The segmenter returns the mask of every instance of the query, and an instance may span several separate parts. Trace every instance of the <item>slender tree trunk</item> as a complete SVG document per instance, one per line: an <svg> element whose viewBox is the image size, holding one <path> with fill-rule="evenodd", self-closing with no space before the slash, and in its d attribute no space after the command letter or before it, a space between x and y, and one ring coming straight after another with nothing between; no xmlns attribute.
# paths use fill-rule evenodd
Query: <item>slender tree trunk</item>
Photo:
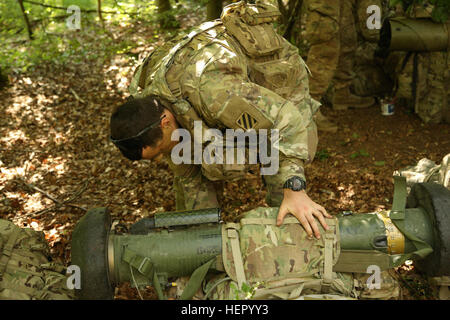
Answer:
<svg viewBox="0 0 450 320"><path fill-rule="evenodd" d="M170 15L170 11L172 8L170 2L170 0L157 0L157 1L159 20L160 27L164 29L171 27L173 22L174 22L175 17L171 14Z"/></svg>
<svg viewBox="0 0 450 320"><path fill-rule="evenodd" d="M223 5L223 1L221 0L210 0L207 4L207 20L214 20L221 17L220 16L222 11Z"/></svg>
<svg viewBox="0 0 450 320"><path fill-rule="evenodd" d="M283 35L285 38L289 40L291 36L292 30L293 27L296 21L300 21L300 10L302 6L303 0L290 0L293 1L294 6L290 6L289 19L288 19L286 24L286 28Z"/></svg>
<svg viewBox="0 0 450 320"><path fill-rule="evenodd" d="M171 9L170 0L157 0L158 12L159 13L161 14L170 10Z"/></svg>
<svg viewBox="0 0 450 320"><path fill-rule="evenodd" d="M102 25L103 30L105 28L104 21L102 16L101 5L101 0L97 0L97 8L98 16Z"/></svg>
<svg viewBox="0 0 450 320"><path fill-rule="evenodd" d="M8 78L7 76L2 74L2 71L0 67L0 90L3 89L4 86L5 88L8 83Z"/></svg>
<svg viewBox="0 0 450 320"><path fill-rule="evenodd" d="M21 9L25 23L26 28L29 40L32 40L33 38L32 30L30 24L29 20L24 8L23 1L24 0L17 0Z"/></svg>

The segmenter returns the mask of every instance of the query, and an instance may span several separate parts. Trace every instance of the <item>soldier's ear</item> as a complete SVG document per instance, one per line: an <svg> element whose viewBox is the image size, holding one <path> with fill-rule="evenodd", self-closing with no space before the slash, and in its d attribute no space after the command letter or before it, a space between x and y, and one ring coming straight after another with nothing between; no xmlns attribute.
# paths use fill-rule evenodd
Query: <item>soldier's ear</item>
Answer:
<svg viewBox="0 0 450 320"><path fill-rule="evenodd" d="M171 125L171 121L172 121L170 116L169 116L165 113L167 112L171 113L170 112L166 110L163 114L162 116L163 116L161 120L161 128L164 128Z"/></svg>
<svg viewBox="0 0 450 320"><path fill-rule="evenodd" d="M164 128L168 126L171 127L178 127L177 124L176 120L172 112L167 109L165 109L162 115L163 118L161 120L161 128Z"/></svg>

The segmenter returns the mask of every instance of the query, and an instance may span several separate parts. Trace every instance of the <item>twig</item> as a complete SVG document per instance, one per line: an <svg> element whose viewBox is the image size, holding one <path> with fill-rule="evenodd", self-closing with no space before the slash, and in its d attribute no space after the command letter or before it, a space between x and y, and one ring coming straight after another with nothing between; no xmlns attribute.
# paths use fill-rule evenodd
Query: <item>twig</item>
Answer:
<svg viewBox="0 0 450 320"><path fill-rule="evenodd" d="M79 97L75 91L71 88L69 88L72 93L77 100L83 103L85 103L85 101Z"/></svg>
<svg viewBox="0 0 450 320"><path fill-rule="evenodd" d="M24 180L20 179L20 180L23 184L29 188L39 192L54 202L59 205L62 205L62 203L58 200L49 194L45 191L31 184L25 182Z"/></svg>
<svg viewBox="0 0 450 320"><path fill-rule="evenodd" d="M86 189L88 185L89 180L85 180L85 182L81 189L76 192L73 196L66 200L62 201L60 201L43 190L33 185L29 184L22 180L20 180L22 183L28 187L41 193L45 196L51 200L55 202L55 204L48 208L42 209L38 211L28 214L26 215L29 216L38 217L45 213L64 206L68 206L80 209L84 211L88 210L84 208L70 203L80 196Z"/></svg>
<svg viewBox="0 0 450 320"><path fill-rule="evenodd" d="M67 10L68 8L66 7L49 5L33 1L29 0L23 0L23 2L28 3L35 5L38 5L44 7L56 9L61 10ZM91 13L96 13L99 11L92 9L80 9L80 12ZM118 12L110 11L101 11L101 13L112 14L118 14ZM126 14L131 16L136 15L138 15L138 13L126 13Z"/></svg>

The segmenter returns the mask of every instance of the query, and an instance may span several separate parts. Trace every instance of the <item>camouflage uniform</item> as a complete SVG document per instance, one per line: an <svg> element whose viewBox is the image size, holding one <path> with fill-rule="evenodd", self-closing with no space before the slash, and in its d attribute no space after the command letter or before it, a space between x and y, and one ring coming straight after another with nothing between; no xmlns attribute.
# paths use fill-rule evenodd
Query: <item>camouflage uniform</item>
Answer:
<svg viewBox="0 0 450 320"><path fill-rule="evenodd" d="M0 219L0 300L69 300L74 299L74 294L73 290L68 289L66 285L68 278L64 275L65 270L64 266L55 262L51 262L49 248L44 236L43 232L38 232L28 228L20 228L9 221Z"/></svg>
<svg viewBox="0 0 450 320"><path fill-rule="evenodd" d="M319 100L324 96L332 83L334 83L335 96L332 100L334 107L340 109L338 105L359 106L370 106L371 101L358 98L350 94L350 88L354 75L354 67L355 53L357 46L357 32L355 20L355 13L357 8L363 9L367 1L363 1L357 6L358 1L354 0L327 1L323 0L306 0L303 5L301 21L305 24L301 36L309 49L307 55L307 62L312 74L310 81L310 91L313 98Z"/></svg>
<svg viewBox="0 0 450 320"><path fill-rule="evenodd" d="M170 102L167 106L174 115L181 127L187 129L195 139L194 121L201 121L203 129L216 128L223 132L226 128L247 130L279 129L279 174L263 176L269 191L268 201L270 205L280 205L282 198L282 184L293 175L305 178L303 164L313 160L317 144L317 131L313 116L320 104L309 96L307 69L296 48L276 33L272 24L280 15L277 7L269 4L246 5L240 2L225 7L220 20L206 23L186 36L181 36L156 52L137 69L130 87L131 94L136 97L154 94ZM171 163L175 176L175 186L178 210L217 206L216 194L210 181L241 178L245 172L252 169L251 165L214 164L210 165L176 165ZM210 141L198 141L204 148Z"/></svg>
<svg viewBox="0 0 450 320"><path fill-rule="evenodd" d="M384 7L381 0L360 0L358 4L356 13L357 17L358 46L356 47L354 70L355 76L352 85L352 90L356 95L365 97L372 96L384 97L391 94L393 87L393 81L383 67L382 61L375 58L375 53L378 46L379 36L379 29L369 29L367 26L367 19L371 16L367 12L367 8L372 5L378 6L381 10L382 17L389 9L384 1Z"/></svg>
<svg viewBox="0 0 450 320"><path fill-rule="evenodd" d="M422 120L427 123L438 123L443 122L450 123L450 62L449 51L433 52L415 52L409 53L398 51L390 54L384 62L385 71L394 79L395 87L395 96L400 99L405 99L408 105L414 106L415 111ZM399 6L396 11L396 16L423 19L421 18L430 19L433 6L428 2L424 2L427 6L418 5L411 7L407 14Z"/></svg>
<svg viewBox="0 0 450 320"><path fill-rule="evenodd" d="M402 176L406 178L408 190L408 192L414 183L431 182L437 183L442 185L450 190L450 154L447 154L442 160L441 164L437 165L432 161L426 158L421 159L415 166L411 166L395 171L394 175Z"/></svg>

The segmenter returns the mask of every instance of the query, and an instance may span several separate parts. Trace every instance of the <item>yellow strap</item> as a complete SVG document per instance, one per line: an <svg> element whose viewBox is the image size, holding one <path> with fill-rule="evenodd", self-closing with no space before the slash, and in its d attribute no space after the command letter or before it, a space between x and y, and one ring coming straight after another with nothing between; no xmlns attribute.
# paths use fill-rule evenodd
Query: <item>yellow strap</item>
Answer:
<svg viewBox="0 0 450 320"><path fill-rule="evenodd" d="M388 217L386 212L376 213L382 220L385 226L386 230L387 241L388 247L388 253L393 255L398 254L404 254L405 238L404 236L393 223L389 217Z"/></svg>
<svg viewBox="0 0 450 320"><path fill-rule="evenodd" d="M246 281L243 264L239 241L239 238L237 230L230 228L231 229L227 229L227 235L230 240L232 252L235 268L236 275L239 288L240 289L242 288L242 284L246 282Z"/></svg>

